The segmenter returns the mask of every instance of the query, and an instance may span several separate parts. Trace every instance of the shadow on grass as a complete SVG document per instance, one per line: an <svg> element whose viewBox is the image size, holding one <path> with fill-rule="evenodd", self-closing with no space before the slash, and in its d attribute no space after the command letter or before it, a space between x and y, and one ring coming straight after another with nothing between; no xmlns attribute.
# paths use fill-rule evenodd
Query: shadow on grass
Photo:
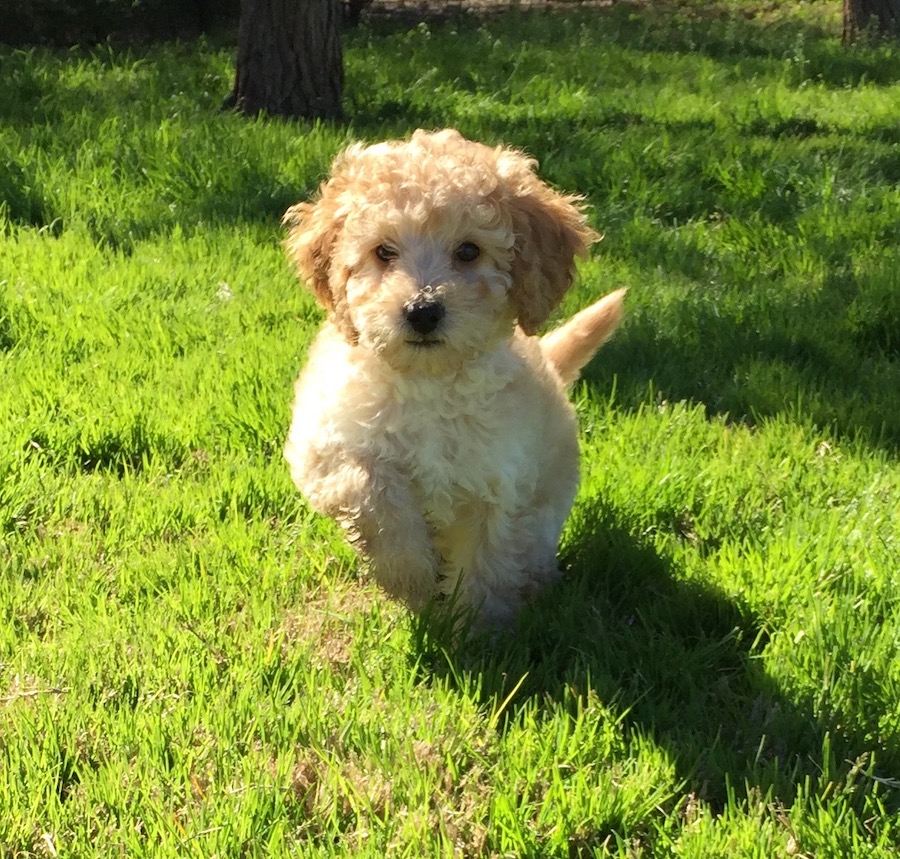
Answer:
<svg viewBox="0 0 900 859"><path fill-rule="evenodd" d="M818 718L810 702L795 700L765 673L760 657L769 639L764 624L746 607L707 585L679 580L667 561L628 533L611 510L599 505L575 510L582 535L561 585L545 594L525 612L517 634L447 648L420 622L418 660L425 681L434 676L469 689L479 688L488 712L502 710L501 731L530 711L552 716L568 706L575 717L577 702L593 695L622 717L626 741L630 730L651 737L669 752L683 786L680 794L698 796L717 814L724 809L732 791L755 790L768 802L790 804L804 785L828 793L828 785L848 785L861 802L876 781L858 776L875 761L876 772L895 773L900 765L900 748L873 747L878 728L838 713Z"/></svg>
<svg viewBox="0 0 900 859"><path fill-rule="evenodd" d="M713 295L697 301L686 297L684 306L661 320L644 311L637 311L584 375L588 385L607 390L615 382L617 402L623 408L637 407L652 390L661 400L701 403L709 414L751 424L780 415L817 427L820 432L844 442L860 442L893 455L900 449L900 360L900 303L885 292L884 301L853 288L825 292L791 306L775 304L763 319L741 319L718 307Z"/></svg>
<svg viewBox="0 0 900 859"><path fill-rule="evenodd" d="M734 62L739 58L760 60L790 58L805 66L809 77L839 89L866 81L886 86L900 80L900 69L892 59L890 42L861 43L846 49L837 37L837 23L826 24L822 15L804 20L796 17L787 18L769 15L763 4L705 3L687 4L679 0L649 3L639 2L614 2L598 8L526 9L516 4L485 3L481 15L451 3L424 3L398 14L375 6L367 18L366 31L382 36L395 35L424 24L436 28L444 26L461 30L500 20L525 24L570 17L583 26L601 28L606 39L633 50L672 54L697 54L715 60ZM544 39L555 39L555 25L543 25Z"/></svg>

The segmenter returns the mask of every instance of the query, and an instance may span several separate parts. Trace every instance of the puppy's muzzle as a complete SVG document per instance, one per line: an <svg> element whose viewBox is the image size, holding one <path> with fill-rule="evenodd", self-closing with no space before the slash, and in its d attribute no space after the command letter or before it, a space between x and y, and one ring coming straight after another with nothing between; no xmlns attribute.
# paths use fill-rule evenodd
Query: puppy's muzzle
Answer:
<svg viewBox="0 0 900 859"><path fill-rule="evenodd" d="M416 334L425 337L433 333L443 319L446 313L444 305L441 299L433 293L433 287L426 286L412 299L404 305L403 314L407 323Z"/></svg>

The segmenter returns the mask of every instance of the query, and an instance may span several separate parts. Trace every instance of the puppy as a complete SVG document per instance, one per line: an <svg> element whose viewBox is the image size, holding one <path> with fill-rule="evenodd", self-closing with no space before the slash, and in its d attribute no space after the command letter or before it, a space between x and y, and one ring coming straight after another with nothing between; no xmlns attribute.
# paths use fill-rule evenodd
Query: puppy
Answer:
<svg viewBox="0 0 900 859"><path fill-rule="evenodd" d="M432 133L416 131L410 140L351 146L338 157L316 200L295 205L285 214L287 252L328 316L296 384L292 420L285 451L294 482L314 509L341 522L383 589L419 611L433 599L452 596L483 627L508 625L527 596L558 577L556 547L579 483L576 419L565 389L621 320L624 289L610 294L543 338L534 335L572 283L576 261L598 237L588 226L577 198L561 195L536 178L534 161L516 150L473 143L450 129Z"/></svg>

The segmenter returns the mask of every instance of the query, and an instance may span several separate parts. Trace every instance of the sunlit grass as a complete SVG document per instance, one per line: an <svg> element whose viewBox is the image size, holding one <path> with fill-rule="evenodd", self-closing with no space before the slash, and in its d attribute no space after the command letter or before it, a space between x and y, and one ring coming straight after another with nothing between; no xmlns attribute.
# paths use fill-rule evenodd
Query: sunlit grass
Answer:
<svg viewBox="0 0 900 859"><path fill-rule="evenodd" d="M347 126L245 120L217 110L232 76L233 48L210 42L58 53L4 51L0 103L0 834L0 856L452 856L894 857L900 849L900 597L900 473L895 462L900 441L900 179L897 54L882 44L845 53L822 4L773 4L754 20L747 4L682 4L665 12L621 7L563 16L514 16L419 26L378 22L347 35ZM298 288L279 249L281 211L316 188L343 143L451 124L477 138L525 147L554 185L587 195L593 223L605 233L560 315L623 283L630 286L627 322L573 391L581 421L584 481L560 550L567 577L525 612L518 635L454 650L363 581L338 528L312 515L291 484L281 457L292 383L320 317L311 297Z"/></svg>

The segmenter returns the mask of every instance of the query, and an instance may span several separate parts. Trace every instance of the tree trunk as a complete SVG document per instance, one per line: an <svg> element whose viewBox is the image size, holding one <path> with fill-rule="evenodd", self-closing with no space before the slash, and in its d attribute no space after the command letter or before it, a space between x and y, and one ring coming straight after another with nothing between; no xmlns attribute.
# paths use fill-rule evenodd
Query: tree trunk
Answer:
<svg viewBox="0 0 900 859"><path fill-rule="evenodd" d="M238 35L238 49L234 89L222 106L226 108L236 108L246 115L254 116L261 112L277 116L310 118L341 118L342 112L343 67L341 44L341 0L243 0Z"/></svg>
<svg viewBox="0 0 900 859"><path fill-rule="evenodd" d="M871 27L876 34L888 36L900 34L900 0L843 0L843 40L845 44L851 43L861 31L865 31Z"/></svg>

